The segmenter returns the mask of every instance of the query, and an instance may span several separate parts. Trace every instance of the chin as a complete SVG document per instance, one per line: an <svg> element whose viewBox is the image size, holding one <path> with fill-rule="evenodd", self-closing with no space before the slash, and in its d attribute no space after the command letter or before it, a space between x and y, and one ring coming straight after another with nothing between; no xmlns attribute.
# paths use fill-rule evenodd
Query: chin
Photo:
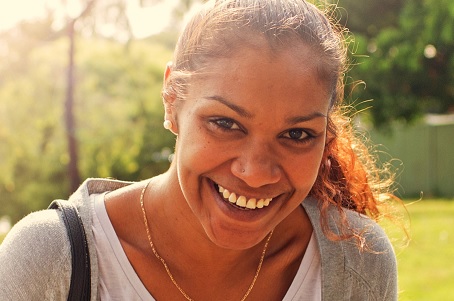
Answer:
<svg viewBox="0 0 454 301"><path fill-rule="evenodd" d="M238 227L232 227L232 225L225 225L214 223L210 223L207 228L204 229L207 236L210 241L217 246L221 248L233 250L244 250L249 249L261 243L268 236L271 231L271 229L268 231L264 229L256 230L251 229L247 231Z"/></svg>

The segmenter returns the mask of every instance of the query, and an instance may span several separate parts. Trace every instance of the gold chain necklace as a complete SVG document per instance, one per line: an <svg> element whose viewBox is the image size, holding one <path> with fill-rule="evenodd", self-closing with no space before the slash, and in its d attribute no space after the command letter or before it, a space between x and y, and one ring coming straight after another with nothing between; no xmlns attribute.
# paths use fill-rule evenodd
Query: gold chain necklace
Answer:
<svg viewBox="0 0 454 301"><path fill-rule="evenodd" d="M163 258L159 254L156 250L152 241L151 237L147 218L144 206L144 195L147 188L151 181L150 179L141 192L140 203L143 215L143 218L149 243L152 250L157 259L161 261L168 275L172 282L179 291L186 299L190 301L194 301L179 285L174 278L167 264ZM251 284L243 297L240 301L244 301L248 296L252 290L254 286L260 272L264 259L268 246L270 240L274 230L272 230L269 235L265 243L257 269Z"/></svg>

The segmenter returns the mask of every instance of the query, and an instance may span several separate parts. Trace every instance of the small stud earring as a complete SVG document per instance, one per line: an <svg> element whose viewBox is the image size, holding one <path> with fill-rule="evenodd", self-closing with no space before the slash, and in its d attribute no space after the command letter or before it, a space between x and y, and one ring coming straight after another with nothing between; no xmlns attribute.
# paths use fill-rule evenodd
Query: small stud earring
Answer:
<svg viewBox="0 0 454 301"><path fill-rule="evenodd" d="M169 120L165 120L163 123L163 127L168 130L169 130L173 127L173 123Z"/></svg>

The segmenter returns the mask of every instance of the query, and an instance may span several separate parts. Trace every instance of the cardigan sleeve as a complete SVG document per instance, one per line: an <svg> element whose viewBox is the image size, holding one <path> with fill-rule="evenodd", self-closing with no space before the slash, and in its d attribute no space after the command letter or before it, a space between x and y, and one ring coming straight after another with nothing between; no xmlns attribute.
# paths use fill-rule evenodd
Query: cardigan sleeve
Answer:
<svg viewBox="0 0 454 301"><path fill-rule="evenodd" d="M378 224L369 218L356 212L345 209L342 210L348 222L349 228L361 236L364 249L358 245L358 241L354 239L336 241L327 238L320 225L321 216L318 201L312 198L308 198L303 202L303 206L310 217L317 239L321 256L322 276L322 300L327 301L335 300L344 301L397 301L397 265L394 250L386 234ZM339 223L342 217L338 209L334 207L328 207L328 226L333 233L340 234Z"/></svg>
<svg viewBox="0 0 454 301"><path fill-rule="evenodd" d="M362 235L364 239L365 246L365 250L359 250L356 243L344 242L344 250L349 254L346 258L345 267L352 290L349 292L351 296L350 300L365 300L388 301L394 301L398 299L397 272L397 262L393 247L383 229L373 221L365 217L357 217L355 225L357 229L361 229L363 231Z"/></svg>
<svg viewBox="0 0 454 301"><path fill-rule="evenodd" d="M10 231L0 247L0 300L66 300L69 290L71 271L71 261L70 246L65 226L60 213L55 210L44 210L30 214L17 223Z"/></svg>

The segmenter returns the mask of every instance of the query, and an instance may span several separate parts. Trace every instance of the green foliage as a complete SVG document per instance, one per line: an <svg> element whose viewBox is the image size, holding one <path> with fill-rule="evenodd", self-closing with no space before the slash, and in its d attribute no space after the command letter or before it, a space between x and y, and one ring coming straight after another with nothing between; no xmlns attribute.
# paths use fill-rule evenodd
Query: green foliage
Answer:
<svg viewBox="0 0 454 301"><path fill-rule="evenodd" d="M63 93L62 66L62 60L54 56L50 50L58 52L62 47L58 43L51 49L44 47L40 48L36 51L27 51L26 60L10 61L10 68L0 83L0 153L4 159L0 162L0 216L8 213L14 221L32 210L42 208L40 200L58 197L64 190L64 169L59 168L60 160L60 154L64 152L64 146L60 142L63 138L63 134L59 127L62 108L59 102L58 95ZM59 181L54 190L49 188L49 182Z"/></svg>
<svg viewBox="0 0 454 301"><path fill-rule="evenodd" d="M165 171L169 164L166 156L173 144L173 136L162 128L163 112L160 94L165 63L171 58L171 53L163 47L143 41L135 41L126 47L122 44L100 40L79 39L76 48L76 133L79 143L79 166L83 177L112 177L127 180L139 180ZM0 162L0 216L9 215L13 223L29 212L44 208L55 198L67 198L69 194L66 173L68 158L64 128L63 111L67 54L67 40L60 39L36 45L30 49L20 49L20 41L12 40L7 45L10 50L1 59L7 59L9 63L2 71L6 76L0 79L0 154L3 158ZM24 55L24 60L10 60L16 50Z"/></svg>
<svg viewBox="0 0 454 301"><path fill-rule="evenodd" d="M91 41L89 47L84 47L85 51L81 55L79 68L81 73L85 74L83 84L79 85L77 97L78 101L79 138L82 142L80 164L84 177L91 177L95 176L119 178L126 180L135 180L144 178L164 171L168 165L166 158L157 158L156 154L172 146L174 138L162 128L163 112L160 95L164 66L171 56L169 52L157 45L151 46L144 42L135 42L130 44L128 48L110 43Z"/></svg>
<svg viewBox="0 0 454 301"><path fill-rule="evenodd" d="M356 34L360 34L369 38L377 35L382 28L393 27L397 27L399 15L398 13L406 0L383 0L379 1L373 0L364 0L360 1L354 0L340 0L332 2L338 3L340 16L340 24L346 24L350 30Z"/></svg>
<svg viewBox="0 0 454 301"><path fill-rule="evenodd" d="M368 10L366 1L362 2L343 0L338 3L349 12L349 19L344 17L345 21L356 39L356 43L351 43L352 61L354 67L349 74L349 79L362 80L366 83L366 89L354 89L355 85L348 86L346 95L351 95L350 102L373 99L372 103L368 102L359 105L358 110L371 106L370 114L374 126L385 128L392 125L391 121L411 121L428 112L435 113L445 113L454 109L454 78L452 70L454 70L454 1L417 0L395 1L394 5L388 6L376 1L376 5L380 5L387 12L376 13L381 10L372 5ZM381 16L385 16L390 22L381 22ZM354 12L363 9L364 14L354 14Z"/></svg>

